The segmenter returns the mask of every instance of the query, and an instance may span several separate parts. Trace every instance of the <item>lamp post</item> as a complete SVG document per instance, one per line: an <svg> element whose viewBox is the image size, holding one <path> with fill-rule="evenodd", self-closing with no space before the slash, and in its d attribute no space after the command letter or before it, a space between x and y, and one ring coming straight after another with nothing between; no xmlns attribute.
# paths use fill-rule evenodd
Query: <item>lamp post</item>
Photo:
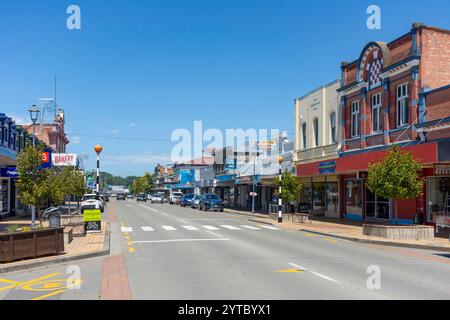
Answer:
<svg viewBox="0 0 450 320"><path fill-rule="evenodd" d="M252 213L255 213L255 203L256 185L257 184L256 177L256 159L259 155L259 142L257 142L256 147L256 155L254 156L253 171L253 179L252 198Z"/></svg>
<svg viewBox="0 0 450 320"><path fill-rule="evenodd" d="M278 205L279 208L278 213L278 223L282 223L283 219L282 214L283 207L282 209L282 163L284 160L284 158L280 156L280 157L277 158L279 165L279 186Z"/></svg>
<svg viewBox="0 0 450 320"><path fill-rule="evenodd" d="M33 130L33 148L37 147L36 146L35 127L35 125L38 119L40 111L35 104L29 109L30 117L32 122ZM32 212L32 219L31 228L33 231L36 227L36 206L33 204L31 208Z"/></svg>
<svg viewBox="0 0 450 320"><path fill-rule="evenodd" d="M100 166L100 155L103 150L103 147L100 145L96 145L94 148L94 149L97 154L97 164L96 181L96 190L97 194L99 194L100 188L100 170L99 172Z"/></svg>

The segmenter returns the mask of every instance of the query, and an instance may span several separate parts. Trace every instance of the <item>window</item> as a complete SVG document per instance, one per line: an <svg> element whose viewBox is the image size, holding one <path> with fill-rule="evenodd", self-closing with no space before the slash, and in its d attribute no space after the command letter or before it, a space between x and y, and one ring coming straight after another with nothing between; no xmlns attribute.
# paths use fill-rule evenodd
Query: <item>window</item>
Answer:
<svg viewBox="0 0 450 320"><path fill-rule="evenodd" d="M382 127L381 124L382 120L381 116L381 112L382 102L381 93L379 93L372 96L372 129L374 133L377 132L381 131Z"/></svg>
<svg viewBox="0 0 450 320"><path fill-rule="evenodd" d="M362 185L361 180L345 180L345 213L348 215L353 215L362 216L362 208L363 204L362 203Z"/></svg>
<svg viewBox="0 0 450 320"><path fill-rule="evenodd" d="M318 118L314 118L313 122L314 136L315 147L318 147L319 145L319 129Z"/></svg>
<svg viewBox="0 0 450 320"><path fill-rule="evenodd" d="M404 84L402 85L397 87L397 126L399 127L407 125L409 122L409 114L408 109L409 105L408 101L409 95L408 88L408 84Z"/></svg>
<svg viewBox="0 0 450 320"><path fill-rule="evenodd" d="M302 148L305 149L306 149L306 133L307 127L306 123L303 123L302 128Z"/></svg>
<svg viewBox="0 0 450 320"><path fill-rule="evenodd" d="M351 135L352 137L356 137L359 136L359 111L360 113L359 102L357 101L351 103Z"/></svg>
<svg viewBox="0 0 450 320"><path fill-rule="evenodd" d="M332 144L336 143L336 113L334 112L332 112L330 116L330 130L331 128L330 137L330 143Z"/></svg>
<svg viewBox="0 0 450 320"><path fill-rule="evenodd" d="M369 218L384 219L388 220L390 217L390 201L375 194L366 189L366 216Z"/></svg>

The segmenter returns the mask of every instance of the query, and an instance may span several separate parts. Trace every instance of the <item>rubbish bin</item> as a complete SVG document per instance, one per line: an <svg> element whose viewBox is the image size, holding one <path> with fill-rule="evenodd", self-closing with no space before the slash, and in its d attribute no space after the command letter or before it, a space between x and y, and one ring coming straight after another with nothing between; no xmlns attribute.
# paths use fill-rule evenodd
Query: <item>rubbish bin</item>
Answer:
<svg viewBox="0 0 450 320"><path fill-rule="evenodd" d="M52 228L60 228L61 226L61 212L60 208L57 208L53 209L48 212L49 220L49 227Z"/></svg>

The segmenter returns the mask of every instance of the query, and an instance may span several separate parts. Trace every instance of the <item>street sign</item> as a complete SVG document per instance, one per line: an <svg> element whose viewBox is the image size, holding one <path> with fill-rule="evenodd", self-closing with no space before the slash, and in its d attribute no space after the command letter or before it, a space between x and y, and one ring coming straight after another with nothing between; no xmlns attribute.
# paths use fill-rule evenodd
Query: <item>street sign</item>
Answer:
<svg viewBox="0 0 450 320"><path fill-rule="evenodd" d="M101 210L99 209L96 209L92 210L84 210L83 214L85 225L85 230L86 232L93 231L101 231Z"/></svg>
<svg viewBox="0 0 450 320"><path fill-rule="evenodd" d="M258 195L256 192L252 192L251 191L250 196L255 197L259 196Z"/></svg>

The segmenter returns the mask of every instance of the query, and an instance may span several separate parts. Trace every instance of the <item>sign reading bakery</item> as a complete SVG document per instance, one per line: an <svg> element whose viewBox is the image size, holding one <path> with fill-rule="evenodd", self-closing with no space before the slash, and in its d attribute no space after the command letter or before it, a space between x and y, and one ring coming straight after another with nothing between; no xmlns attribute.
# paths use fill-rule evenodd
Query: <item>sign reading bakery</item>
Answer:
<svg viewBox="0 0 450 320"><path fill-rule="evenodd" d="M69 154L56 153L52 154L52 162L53 166L74 166L74 168L77 164L77 158L76 154Z"/></svg>

